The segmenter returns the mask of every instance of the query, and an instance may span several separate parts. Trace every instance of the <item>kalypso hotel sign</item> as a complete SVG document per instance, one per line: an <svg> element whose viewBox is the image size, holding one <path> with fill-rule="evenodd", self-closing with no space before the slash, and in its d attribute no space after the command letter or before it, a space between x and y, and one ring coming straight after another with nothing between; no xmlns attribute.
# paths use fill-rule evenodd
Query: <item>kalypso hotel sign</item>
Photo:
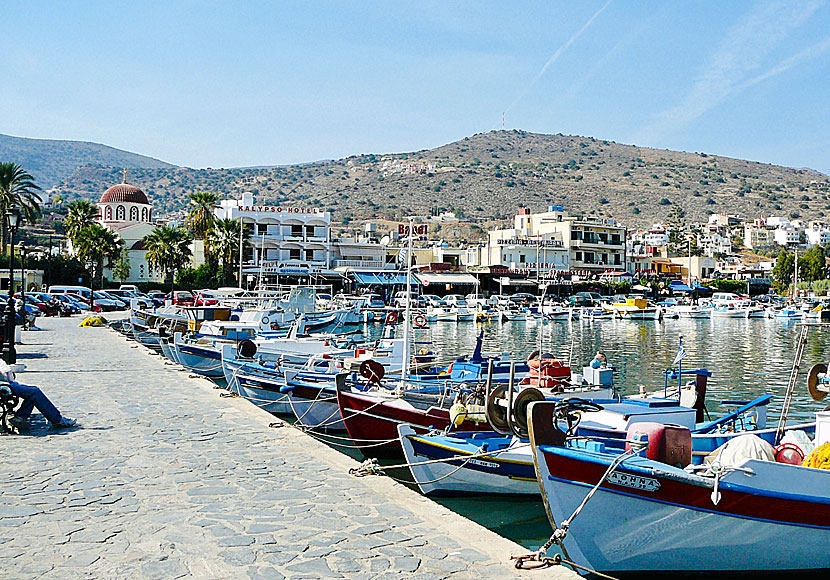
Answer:
<svg viewBox="0 0 830 580"><path fill-rule="evenodd" d="M318 208L295 208L291 207L285 208L278 206L239 206L239 211L245 212L266 213L312 214L317 214L324 213Z"/></svg>

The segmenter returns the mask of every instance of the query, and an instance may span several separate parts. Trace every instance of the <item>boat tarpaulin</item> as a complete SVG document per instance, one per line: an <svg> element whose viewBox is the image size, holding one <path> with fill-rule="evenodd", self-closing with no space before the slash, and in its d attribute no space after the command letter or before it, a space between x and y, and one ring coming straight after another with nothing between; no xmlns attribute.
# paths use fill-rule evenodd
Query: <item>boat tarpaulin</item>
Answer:
<svg viewBox="0 0 830 580"><path fill-rule="evenodd" d="M351 273L358 285L396 285L405 286L407 277L406 273L396 272L353 272ZM413 275L412 284L418 284Z"/></svg>
<svg viewBox="0 0 830 580"><path fill-rule="evenodd" d="M420 283L427 286L433 284L475 285L479 283L478 279L471 274L446 272L439 273L435 272L420 272L414 275Z"/></svg>

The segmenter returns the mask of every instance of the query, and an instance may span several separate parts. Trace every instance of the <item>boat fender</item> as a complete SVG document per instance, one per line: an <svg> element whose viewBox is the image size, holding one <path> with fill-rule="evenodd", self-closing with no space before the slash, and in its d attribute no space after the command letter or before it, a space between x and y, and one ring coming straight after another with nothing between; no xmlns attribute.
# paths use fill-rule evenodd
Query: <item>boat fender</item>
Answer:
<svg viewBox="0 0 830 580"><path fill-rule="evenodd" d="M783 463L795 465L801 465L805 458L803 451L796 445L792 443L783 443L775 448L775 461L779 463Z"/></svg>
<svg viewBox="0 0 830 580"><path fill-rule="evenodd" d="M466 418L467 410L464 404L460 402L456 402L451 406L450 411L450 418L451 424L455 427L460 427L463 423Z"/></svg>
<svg viewBox="0 0 830 580"><path fill-rule="evenodd" d="M257 351L257 345L251 339L247 339L240 342L237 348L238 355L243 358L253 358Z"/></svg>
<svg viewBox="0 0 830 580"><path fill-rule="evenodd" d="M279 388L280 393L285 394L290 393L293 389L294 387L290 385L286 384Z"/></svg>

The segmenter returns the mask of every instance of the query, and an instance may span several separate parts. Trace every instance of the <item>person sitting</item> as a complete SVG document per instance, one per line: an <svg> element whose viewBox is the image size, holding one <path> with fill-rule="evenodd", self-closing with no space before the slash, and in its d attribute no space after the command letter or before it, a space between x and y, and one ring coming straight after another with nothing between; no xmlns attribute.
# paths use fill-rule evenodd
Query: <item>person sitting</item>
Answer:
<svg viewBox="0 0 830 580"><path fill-rule="evenodd" d="M77 421L68 417L64 417L55 406L37 386L24 385L16 381L14 373L10 366L4 362L0 360L0 381L7 382L13 394L21 398L22 402L19 407L9 419L9 423L19 430L27 426L33 409L37 408L54 428L67 428L77 426Z"/></svg>

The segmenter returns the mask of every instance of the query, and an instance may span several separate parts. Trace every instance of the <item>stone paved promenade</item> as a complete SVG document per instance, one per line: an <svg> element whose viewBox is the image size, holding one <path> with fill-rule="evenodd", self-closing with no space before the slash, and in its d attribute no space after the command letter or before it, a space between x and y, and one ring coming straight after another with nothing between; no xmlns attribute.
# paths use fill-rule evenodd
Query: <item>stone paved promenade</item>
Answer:
<svg viewBox="0 0 830 580"><path fill-rule="evenodd" d="M386 478L349 476L347 472L356 462L292 428L269 429L272 417L242 399L222 398L207 380L188 378L187 374L106 328L80 329L77 318L41 320L42 332L25 332L20 361L28 366L17 380L40 386L67 416L77 417L84 428L58 432L39 422L25 435L0 437L0 579L27 578L397 578L455 578L576 577L562 568L528 573L513 569L507 556L527 551Z"/></svg>

